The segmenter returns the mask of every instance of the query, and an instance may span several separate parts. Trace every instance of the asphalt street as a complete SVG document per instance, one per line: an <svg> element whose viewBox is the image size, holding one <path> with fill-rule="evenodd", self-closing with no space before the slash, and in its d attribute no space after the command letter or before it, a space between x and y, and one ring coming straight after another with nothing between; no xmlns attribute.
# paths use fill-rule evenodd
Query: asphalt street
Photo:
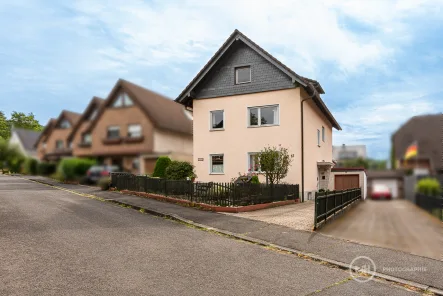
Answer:
<svg viewBox="0 0 443 296"><path fill-rule="evenodd" d="M109 203L98 201L16 177L0 176L0 295L309 295L354 295L358 291L358 295L413 295L410 291L387 282L373 281L359 283L351 279L349 272L302 259L297 257L187 226L176 222L145 214Z"/></svg>

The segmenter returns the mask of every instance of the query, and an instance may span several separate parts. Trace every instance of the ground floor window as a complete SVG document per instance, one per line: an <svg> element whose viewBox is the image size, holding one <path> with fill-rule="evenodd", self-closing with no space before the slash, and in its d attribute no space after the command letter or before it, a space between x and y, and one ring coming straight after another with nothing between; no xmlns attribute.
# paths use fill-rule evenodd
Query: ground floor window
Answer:
<svg viewBox="0 0 443 296"><path fill-rule="evenodd" d="M260 167L259 163L256 158L258 153L256 152L252 152L248 153L248 171L253 172L260 172Z"/></svg>
<svg viewBox="0 0 443 296"><path fill-rule="evenodd" d="M224 172L224 155L222 154L214 154L210 155L210 173L215 174L223 174Z"/></svg>

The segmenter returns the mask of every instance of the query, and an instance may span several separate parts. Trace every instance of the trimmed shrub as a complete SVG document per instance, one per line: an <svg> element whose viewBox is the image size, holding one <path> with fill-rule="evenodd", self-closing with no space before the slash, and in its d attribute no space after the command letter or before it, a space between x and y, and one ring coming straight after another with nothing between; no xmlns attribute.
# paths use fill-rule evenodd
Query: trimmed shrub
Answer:
<svg viewBox="0 0 443 296"><path fill-rule="evenodd" d="M258 176L255 175L251 177L251 183L254 184L260 184L260 182Z"/></svg>
<svg viewBox="0 0 443 296"><path fill-rule="evenodd" d="M416 192L426 195L433 196L437 196L440 194L441 190L441 186L438 180L433 178L424 178L419 181L416 186Z"/></svg>
<svg viewBox="0 0 443 296"><path fill-rule="evenodd" d="M38 169L38 161L35 159L30 157L26 159L24 167L24 173L30 175L36 175L38 172L37 167Z"/></svg>
<svg viewBox="0 0 443 296"><path fill-rule="evenodd" d="M57 172L63 175L66 180L76 180L82 178L90 167L96 164L96 161L91 159L73 158L68 158L61 160L57 168Z"/></svg>
<svg viewBox="0 0 443 296"><path fill-rule="evenodd" d="M56 170L56 166L57 167L55 163L41 162L37 164L37 174L40 175L48 176L54 174Z"/></svg>
<svg viewBox="0 0 443 296"><path fill-rule="evenodd" d="M152 175L152 177L157 177L164 178L167 167L171 164L171 160L169 157L165 156L162 156L157 159L157 160L154 171Z"/></svg>
<svg viewBox="0 0 443 296"><path fill-rule="evenodd" d="M194 173L194 166L187 162L183 161L172 161L168 167L167 168L165 174L166 179L173 180L186 180L189 176L189 178L193 178L196 177Z"/></svg>
<svg viewBox="0 0 443 296"><path fill-rule="evenodd" d="M98 184L98 185L101 189L101 190L105 191L110 189L111 183L111 178L109 177L103 177L99 179Z"/></svg>

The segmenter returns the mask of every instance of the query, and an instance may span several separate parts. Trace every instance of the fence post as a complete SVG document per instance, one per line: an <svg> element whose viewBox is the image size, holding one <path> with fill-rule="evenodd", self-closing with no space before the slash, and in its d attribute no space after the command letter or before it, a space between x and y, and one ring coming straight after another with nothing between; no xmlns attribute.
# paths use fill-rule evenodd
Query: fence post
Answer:
<svg viewBox="0 0 443 296"><path fill-rule="evenodd" d="M168 196L167 191L167 180L164 180L164 192L165 196Z"/></svg>
<svg viewBox="0 0 443 296"><path fill-rule="evenodd" d="M318 229L317 228L317 215L318 211L317 207L318 197L318 192L315 192L315 201L314 199L315 204L314 217L314 230Z"/></svg>
<svg viewBox="0 0 443 296"><path fill-rule="evenodd" d="M325 215L324 224L326 224L326 222L328 215L328 192L324 192L325 198Z"/></svg>

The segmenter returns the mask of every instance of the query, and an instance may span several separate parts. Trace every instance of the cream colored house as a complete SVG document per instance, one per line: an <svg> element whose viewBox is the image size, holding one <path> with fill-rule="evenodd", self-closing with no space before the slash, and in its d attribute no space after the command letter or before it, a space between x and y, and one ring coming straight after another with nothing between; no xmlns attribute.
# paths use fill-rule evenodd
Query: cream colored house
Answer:
<svg viewBox="0 0 443 296"><path fill-rule="evenodd" d="M193 110L193 154L197 177L197 181L227 182L254 167L254 155L268 145L274 146L283 145L295 158L284 182L298 184L305 193L304 198L311 198L316 190L328 187L330 171L332 166L332 129L341 129L339 125L323 102L319 95L325 92L318 82L298 75L280 62L236 29L228 39L178 97L176 101ZM264 182L264 175L259 176Z"/></svg>

